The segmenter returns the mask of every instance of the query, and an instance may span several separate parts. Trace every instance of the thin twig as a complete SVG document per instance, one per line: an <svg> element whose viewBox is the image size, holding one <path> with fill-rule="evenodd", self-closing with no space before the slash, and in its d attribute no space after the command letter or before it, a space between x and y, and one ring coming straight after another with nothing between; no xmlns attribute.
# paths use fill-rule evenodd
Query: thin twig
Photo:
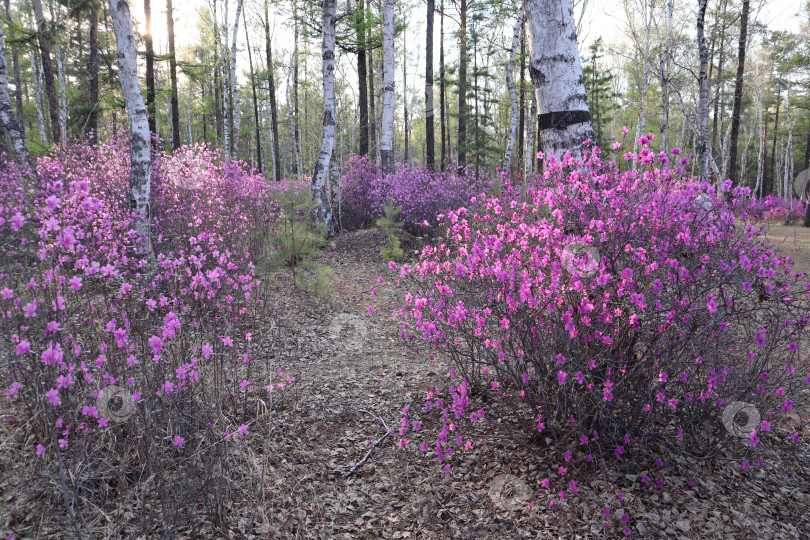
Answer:
<svg viewBox="0 0 810 540"><path fill-rule="evenodd" d="M386 433L375 442L369 449L365 456L358 462L346 473L343 476L344 479L348 478L352 474L367 461L375 447L388 437L392 432L388 427L384 420L380 416L379 419L380 421L386 429Z"/></svg>

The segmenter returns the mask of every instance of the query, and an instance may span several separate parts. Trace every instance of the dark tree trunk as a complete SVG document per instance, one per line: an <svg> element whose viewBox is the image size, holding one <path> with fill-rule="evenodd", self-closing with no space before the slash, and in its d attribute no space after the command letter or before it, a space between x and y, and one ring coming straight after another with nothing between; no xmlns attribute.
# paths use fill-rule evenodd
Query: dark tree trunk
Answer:
<svg viewBox="0 0 810 540"><path fill-rule="evenodd" d="M257 169L263 174L262 154L261 135L261 130L260 119L258 111L258 102L256 88L255 75L252 60L252 53L249 40L249 32L247 31L246 10L243 13L246 43L248 51L251 87L254 113L255 138L257 161Z"/></svg>
<svg viewBox="0 0 810 540"><path fill-rule="evenodd" d="M466 164L467 128L467 65L468 61L467 40L467 11L468 5L467 0L460 0L459 16L460 16L459 40L460 44L459 53L458 105L458 134L457 138L458 154L458 167L462 167Z"/></svg>
<svg viewBox="0 0 810 540"><path fill-rule="evenodd" d="M97 137L98 121L99 77L98 44L99 6L98 0L91 0L90 32L89 35L89 81L88 96L90 108L87 124L89 129L93 131L95 137Z"/></svg>
<svg viewBox="0 0 810 540"><path fill-rule="evenodd" d="M271 129L273 137L272 147L274 168L275 181L281 181L282 177L281 170L281 160L278 125L278 118L276 98L276 91L274 75L272 49L269 22L269 12L268 3L265 1L265 37L268 85L271 117Z"/></svg>
<svg viewBox="0 0 810 540"><path fill-rule="evenodd" d="M736 184L738 180L738 165L737 161L739 132L740 126L741 105L743 94L743 81L747 39L747 30L750 0L743 0L741 16L741 28L738 51L738 63L736 75L735 86L734 101L732 113L729 157L730 171L729 178Z"/></svg>
<svg viewBox="0 0 810 540"><path fill-rule="evenodd" d="M41 0L32 0L32 3L37 21L37 38L41 57L43 74L46 91L48 97L50 122L52 141L57 144L61 143L61 128L58 99L56 89L48 42L48 31L41 4Z"/></svg>
<svg viewBox="0 0 810 540"><path fill-rule="evenodd" d="M151 0L144 0L144 6L146 30L145 40L146 52L146 85L147 89L146 96L146 103L150 133L154 134L157 132L155 102L156 95L155 88L154 59L154 54L153 41L151 31Z"/></svg>
<svg viewBox="0 0 810 540"><path fill-rule="evenodd" d="M369 151L369 114L368 91L368 75L366 55L366 41L364 0L358 0L356 20L356 29L358 45L357 59L359 91L359 120L360 124L359 141L359 155L368 155Z"/></svg>
<svg viewBox="0 0 810 540"><path fill-rule="evenodd" d="M167 20L170 74L171 90L171 114L172 136L172 146L173 150L177 150L181 145L180 139L179 116L179 107L177 83L177 68L175 50L175 41L174 30L173 9L172 0L167 0Z"/></svg>
<svg viewBox="0 0 810 540"><path fill-rule="evenodd" d="M426 80L425 84L426 122L426 165L430 170L434 170L435 154L434 111L433 88L433 52L434 22L435 0L427 0L427 18L426 41Z"/></svg>
<svg viewBox="0 0 810 540"><path fill-rule="evenodd" d="M444 45L443 41L444 33L444 0L441 1L440 29L440 115L441 149L441 161L440 165L441 171L444 171L448 160L447 157L448 144L447 139L448 133L445 113L446 109L445 97L446 91L445 73L444 52Z"/></svg>

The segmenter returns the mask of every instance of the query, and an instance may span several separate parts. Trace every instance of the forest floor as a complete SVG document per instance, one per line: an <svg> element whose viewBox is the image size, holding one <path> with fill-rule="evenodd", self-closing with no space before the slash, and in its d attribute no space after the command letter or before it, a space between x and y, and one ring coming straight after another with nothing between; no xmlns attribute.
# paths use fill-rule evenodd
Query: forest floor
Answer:
<svg viewBox="0 0 810 540"><path fill-rule="evenodd" d="M275 344L274 361L297 375L296 399L274 417L270 428L272 504L258 517L254 511L240 519L237 536L340 538L581 538L623 537L617 518L628 513L633 536L668 538L805 538L810 528L810 455L775 456L762 468L741 472L739 462L707 464L684 458L667 471L664 490L639 491L638 475L644 472L625 466L619 471L604 467L575 495L549 512L547 491L540 487L540 479L553 475L539 459L495 429L476 439L473 447L453 462L452 474L446 474L431 452L420 452L416 441L400 449L396 431L374 448L370 458L346 479L344 475L386 431L379 418L396 430L404 406L422 410L425 391L442 384L448 368L438 359L432 362L406 345L398 336L397 320L389 314L400 306L403 292L380 257L379 248L385 241L385 234L376 228L338 236L313 259L331 267L336 275L331 305L301 289L292 289L289 275L274 275L279 343ZM602 508L613 509L608 529L602 527ZM616 499L617 485L628 493L622 503ZM426 432L435 425L425 417Z"/></svg>
<svg viewBox="0 0 810 540"><path fill-rule="evenodd" d="M331 267L335 276L330 301L294 286L290 271L267 275L275 322L254 332L258 347L271 363L296 378L271 412L252 427L244 452L250 454L244 482L261 485L261 499L229 504L224 531L202 517L175 538L496 538L624 538L623 528L630 527L634 537L677 538L806 538L810 527L810 455L773 456L764 467L741 471L739 461L707 463L672 457L663 477L665 488L643 490L638 478L645 473L630 462L620 467L603 463L568 501L548 508L549 493L539 485L543 478L554 476L541 459L505 436L495 421L484 421L471 449L452 456L452 474L446 474L431 452L420 452L418 443L437 431L437 419L423 414L425 393L446 380L448 365L406 345L398 335L402 321L389 315L400 306L404 293L381 258L379 248L386 240L382 230L370 229L339 236L311 259ZM347 477L343 477L390 428L397 430L404 406L410 406L409 418L423 421L422 435L407 431L413 442L399 449L396 431L375 446L369 458ZM12 491L26 488L8 476L13 488L0 477L0 491L7 502L17 498ZM63 537L59 527L46 534L33 523L31 538ZM3 477L13 470L13 455L2 458ZM602 508L611 507L608 528L603 527ZM120 533L100 532L95 538L119 538ZM623 513L631 517L627 525L619 521ZM616 498L619 491L627 493L622 503ZM472 411L487 406L473 402Z"/></svg>

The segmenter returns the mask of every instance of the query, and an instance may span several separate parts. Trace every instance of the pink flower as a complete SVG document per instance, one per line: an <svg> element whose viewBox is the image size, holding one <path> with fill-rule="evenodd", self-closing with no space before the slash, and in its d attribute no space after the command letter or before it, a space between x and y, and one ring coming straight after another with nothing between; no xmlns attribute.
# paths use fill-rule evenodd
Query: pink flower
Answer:
<svg viewBox="0 0 810 540"><path fill-rule="evenodd" d="M22 355L30 351L31 350L30 343L26 340L22 340L17 345L15 349L15 350L16 355Z"/></svg>
<svg viewBox="0 0 810 540"><path fill-rule="evenodd" d="M238 433L243 436L247 435L249 431L249 426L246 424L241 424L237 429Z"/></svg>
<svg viewBox="0 0 810 540"><path fill-rule="evenodd" d="M26 304L22 307L23 313L25 318L32 318L36 316L37 303L35 299L33 301Z"/></svg>
<svg viewBox="0 0 810 540"><path fill-rule="evenodd" d="M0 292L0 296L4 299L11 299L13 296L13 290L9 289L8 287L4 287Z"/></svg>
<svg viewBox="0 0 810 540"><path fill-rule="evenodd" d="M213 349L210 343L205 343L202 348L202 352L203 356L206 360L209 359L213 351Z"/></svg>
<svg viewBox="0 0 810 540"><path fill-rule="evenodd" d="M233 345L233 341L231 337L229 336L225 336L224 338L220 338L223 344L228 347L232 347Z"/></svg>
<svg viewBox="0 0 810 540"><path fill-rule="evenodd" d="M38 444L36 448L36 455L40 457L44 456L46 449L42 444Z"/></svg>
<svg viewBox="0 0 810 540"><path fill-rule="evenodd" d="M367 311L369 315L373 314L374 312L374 307L370 305L367 307Z"/></svg>
<svg viewBox="0 0 810 540"><path fill-rule="evenodd" d="M184 439L181 435L177 435L173 438L173 445L179 448L182 448L184 444Z"/></svg>

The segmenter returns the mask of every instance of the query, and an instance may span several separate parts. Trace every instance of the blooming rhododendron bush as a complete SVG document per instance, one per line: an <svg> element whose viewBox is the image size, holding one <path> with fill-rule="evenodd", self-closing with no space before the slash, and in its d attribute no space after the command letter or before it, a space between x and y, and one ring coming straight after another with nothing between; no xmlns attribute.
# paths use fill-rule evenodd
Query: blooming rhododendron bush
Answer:
<svg viewBox="0 0 810 540"><path fill-rule="evenodd" d="M471 426L484 417L497 419L544 459L551 504L579 490L577 482L601 468L600 463L626 462L635 456L655 454L659 466L676 453L695 457L732 456L746 469L776 445L793 448L803 444L798 429L810 379L807 363L808 286L792 269L792 260L778 255L760 236L760 230L746 222L750 199L748 189L723 184L725 192L715 193L713 186L686 178L682 169L688 158L670 165L668 155L652 153L644 136L637 159L637 171L619 172L614 162L604 164L596 147L579 163L550 161L541 177L521 184L506 181L502 194L477 197L477 212L461 208L440 217L443 233L434 246L425 247L417 264L394 269L411 278L418 292L406 296L402 337L425 340L452 360L450 389L429 391L422 414L439 412L441 431L437 439L421 444L422 451L435 453L450 473L453 451L464 452L481 428ZM639 472L663 483L662 473L637 462ZM485 397L483 410L470 404L475 392Z"/></svg>
<svg viewBox="0 0 810 540"><path fill-rule="evenodd" d="M393 207L402 207L400 217L406 230L423 232L425 221L431 228L436 225L436 216L467 203L471 197L492 187L492 183L485 178L473 174L469 168L465 169L465 174L456 174L448 172L435 172L425 168L415 167L402 163L396 164L396 173L381 174L378 164L363 156L354 155L344 164L341 176L341 223L348 231L373 225L379 217L383 217L385 204L393 200Z"/></svg>
<svg viewBox="0 0 810 540"><path fill-rule="evenodd" d="M150 520L140 520L159 507L161 528L170 531L201 507L215 523L223 519L234 468L244 457L245 438L258 418L269 413L268 390L278 395L290 379L278 367L256 360L252 347L265 307L251 254L277 213L272 194L260 177L202 147L180 149L176 155L155 154L152 188L154 257L139 253L127 201L129 151L126 142L112 140L95 146L76 144L38 162L39 181L24 178L11 162L0 163L0 311L0 381L17 430L21 460L31 461L38 471L38 504L53 503L68 520L70 530L77 531L93 516L116 511L124 499L131 517L119 523L122 528L132 520L149 535Z"/></svg>

